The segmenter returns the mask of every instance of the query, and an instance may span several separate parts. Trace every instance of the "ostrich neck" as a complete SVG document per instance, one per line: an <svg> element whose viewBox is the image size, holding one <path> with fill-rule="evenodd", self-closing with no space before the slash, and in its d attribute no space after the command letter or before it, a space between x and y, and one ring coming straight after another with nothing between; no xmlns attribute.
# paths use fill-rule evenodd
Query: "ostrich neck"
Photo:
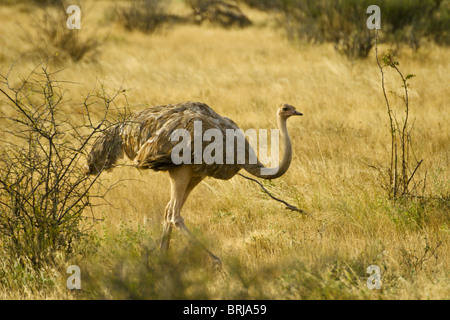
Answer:
<svg viewBox="0 0 450 320"><path fill-rule="evenodd" d="M290 138L287 129L287 118L277 117L278 126L280 130L284 148L284 152L283 157L279 166L274 168L265 168L258 160L258 164L246 164L242 167L248 172L257 177L267 179L273 179L277 178L281 176L286 172L290 165L292 158L292 148ZM266 171L271 172L269 173L264 173Z"/></svg>

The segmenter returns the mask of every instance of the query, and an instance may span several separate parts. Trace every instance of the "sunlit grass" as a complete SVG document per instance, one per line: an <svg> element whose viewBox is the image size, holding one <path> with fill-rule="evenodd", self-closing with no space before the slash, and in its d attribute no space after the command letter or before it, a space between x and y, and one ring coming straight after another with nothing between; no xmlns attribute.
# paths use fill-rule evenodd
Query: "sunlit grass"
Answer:
<svg viewBox="0 0 450 320"><path fill-rule="evenodd" d="M205 102L220 114L232 119L243 129L276 128L275 109L282 102L293 104L305 115L288 123L294 150L292 165L284 176L267 184L271 192L311 213L316 219L306 218L288 210L262 193L258 186L239 177L226 181L207 179L193 191L182 212L188 227L224 261L224 270L220 272L211 267L203 256L191 250L183 237L175 230L168 259L160 258L158 251L164 208L169 198L168 176L162 173L141 172L129 167L116 169L102 176L106 185L125 179L107 195L108 205L96 207L94 217L103 219L94 225L92 238L79 246L80 253L42 277L20 269L4 274L0 283L0 298L68 298L218 299L222 298L241 299L406 299L449 298L450 278L448 193L449 139L449 49L430 45L413 54L405 49L398 54L402 68L417 76L411 80L410 97L411 116L414 120L413 141L417 156L425 159L417 178L423 179L427 173L426 194L436 198L428 202L417 200L402 204L391 204L380 184L378 173L367 165L385 166L389 159L389 128L381 90L380 76L373 53L367 60L350 62L338 55L330 45L292 46L265 14L250 10L249 15L257 20L253 26L242 30L185 25L149 35L136 31L128 32L114 22L108 23L104 14L111 3L107 1L90 2L90 9L82 28L98 30L99 37L106 35L95 61L65 62L52 67L63 68L58 77L67 81L67 94L75 100L91 91L97 78L109 89L126 88L127 102L136 111L148 106L192 100ZM0 64L2 72L8 69L21 53L33 51L22 32L33 28L28 11L19 6L0 7L0 32L6 36L0 39ZM78 293L65 289L66 269L71 264L80 265L83 290ZM382 276L382 290L369 290L366 285L368 265L380 265ZM19 74L31 69L39 58L30 53L21 58L14 69ZM422 257L427 248L436 249L436 253L416 266L413 257ZM401 85L387 72L390 90L399 90ZM7 113L7 106L0 102L0 110ZM181 3L175 2L176 10L183 10ZM17 21L27 21L18 28Z"/></svg>

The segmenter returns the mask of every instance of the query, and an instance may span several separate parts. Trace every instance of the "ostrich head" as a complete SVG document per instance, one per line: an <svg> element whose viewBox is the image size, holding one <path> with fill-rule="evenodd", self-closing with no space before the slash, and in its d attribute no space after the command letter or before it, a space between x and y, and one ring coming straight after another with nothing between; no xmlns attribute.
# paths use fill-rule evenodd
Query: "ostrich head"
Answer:
<svg viewBox="0 0 450 320"><path fill-rule="evenodd" d="M103 132L101 136L96 139L94 143L91 151L88 156L87 162L81 169L84 174L87 175L99 174L102 170L107 170L113 167L117 160L123 157L123 150L122 141L120 137L120 130L119 126L115 126Z"/></svg>
<svg viewBox="0 0 450 320"><path fill-rule="evenodd" d="M286 119L292 116L302 116L303 114L297 111L294 106L287 104L282 104L278 109L277 116Z"/></svg>

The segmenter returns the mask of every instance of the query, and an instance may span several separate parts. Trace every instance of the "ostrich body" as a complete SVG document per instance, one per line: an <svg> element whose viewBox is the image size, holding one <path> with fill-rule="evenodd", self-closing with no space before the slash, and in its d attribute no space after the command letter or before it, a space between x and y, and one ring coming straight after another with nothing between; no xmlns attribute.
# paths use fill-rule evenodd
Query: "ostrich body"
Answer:
<svg viewBox="0 0 450 320"><path fill-rule="evenodd" d="M220 265L220 260L198 241L187 228L181 215L181 209L192 190L206 177L227 180L231 178L242 169L257 177L268 179L278 178L286 172L290 165L292 157L292 149L290 140L287 130L286 122L289 117L295 115L303 115L292 106L284 103L277 109L277 120L284 146L284 153L280 165L269 174L262 174L263 165L257 160L255 164L248 161L250 152L254 152L245 138L245 151L246 159L245 163L240 164L235 161L227 164L225 145L231 141L225 141L227 129L240 130L238 126L231 120L218 114L205 104L197 102L185 102L178 104L157 106L145 109L132 115L126 122L111 127L95 140L86 165L82 168L85 174L98 174L103 170L112 168L118 159L122 158L125 153L138 169L150 169L158 171L168 171L171 185L171 197L165 209L161 247L162 252L167 252L173 226L180 230L183 234L195 242L204 250ZM185 129L194 139L195 121L200 121L204 133L209 129L219 130L223 137L223 161L208 164L204 162L192 161L188 163L175 164L172 159L172 151L179 141L173 141L171 137L174 131L178 129ZM192 160L196 157L195 151L203 151L209 143L202 140L201 148L190 148ZM236 161L237 151L233 154Z"/></svg>

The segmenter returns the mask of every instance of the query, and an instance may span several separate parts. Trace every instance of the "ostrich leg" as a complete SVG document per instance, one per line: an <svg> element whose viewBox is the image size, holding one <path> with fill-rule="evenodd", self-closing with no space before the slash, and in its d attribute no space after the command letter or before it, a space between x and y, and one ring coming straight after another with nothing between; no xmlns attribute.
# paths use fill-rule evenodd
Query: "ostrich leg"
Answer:
<svg viewBox="0 0 450 320"><path fill-rule="evenodd" d="M160 250L165 254L167 253L169 247L170 239L172 231L172 226L169 221L169 216L171 211L170 209L172 204L169 200L169 202L166 206L165 210L163 226L163 233L160 246Z"/></svg>
<svg viewBox="0 0 450 320"><path fill-rule="evenodd" d="M183 166L169 171L171 186L171 198L166 208L165 214L163 235L161 243L161 249L164 253L168 251L172 226L174 226L181 231L183 235L189 239L196 245L203 250L213 259L216 264L221 265L220 259L207 249L190 231L185 224L184 220L181 216L181 209L189 194L194 188L203 178L201 177L192 177L192 171L190 167Z"/></svg>
<svg viewBox="0 0 450 320"><path fill-rule="evenodd" d="M173 192L172 192L171 199L165 208L165 212L163 228L163 234L161 242L161 246L160 248L163 253L167 253L169 246L170 239L172 231L171 214L173 207L173 199L175 199ZM203 180L203 177L192 177L189 182L185 190L180 210L186 201L188 196L195 186ZM174 190L172 185L171 191ZM184 178L183 181L187 181Z"/></svg>

